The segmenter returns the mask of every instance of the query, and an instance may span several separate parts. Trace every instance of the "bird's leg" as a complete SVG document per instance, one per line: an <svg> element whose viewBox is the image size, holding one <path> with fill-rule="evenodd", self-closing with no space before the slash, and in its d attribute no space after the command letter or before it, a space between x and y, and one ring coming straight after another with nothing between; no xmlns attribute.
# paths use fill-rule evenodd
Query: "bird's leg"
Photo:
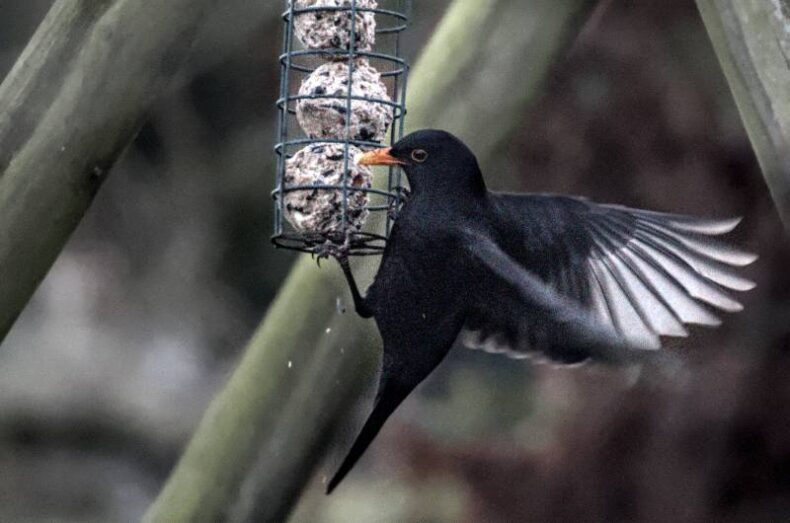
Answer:
<svg viewBox="0 0 790 523"><path fill-rule="evenodd" d="M338 256L337 259L339 263L350 288L357 314L364 318L369 318L373 316L373 313L365 299L360 293L353 275L351 271L349 261L347 256Z"/></svg>
<svg viewBox="0 0 790 523"><path fill-rule="evenodd" d="M360 293L357 285L350 268L348 252L349 253L351 245L351 234L347 231L344 243L339 245L328 240L317 250L319 266L321 258L327 258L331 256L338 260L351 292L357 314L364 318L369 318L373 316L373 313L365 298Z"/></svg>
<svg viewBox="0 0 790 523"><path fill-rule="evenodd" d="M320 268L320 261L323 259L327 259L331 256L339 260L344 257L347 257L350 247L350 236L347 232L343 244L338 244L333 241L333 238L327 238L321 245L317 246L314 254L317 255L317 262Z"/></svg>

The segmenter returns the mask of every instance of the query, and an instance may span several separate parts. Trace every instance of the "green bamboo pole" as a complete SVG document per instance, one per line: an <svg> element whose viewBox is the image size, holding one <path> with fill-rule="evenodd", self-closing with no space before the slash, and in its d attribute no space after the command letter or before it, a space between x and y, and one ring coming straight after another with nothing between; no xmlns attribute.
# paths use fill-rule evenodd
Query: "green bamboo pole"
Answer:
<svg viewBox="0 0 790 523"><path fill-rule="evenodd" d="M344 282L333 262L318 270L309 257L298 260L228 383L212 402L181 459L144 521L166 523L212 521L282 521L311 475L345 410L370 382L378 366L378 339L373 322L337 312L336 301L339 296L349 303ZM535 99L550 67L594 2L587 0L494 0L482 3L476 0L455 0L421 56L410 78L408 128L443 127L458 134L474 146L484 167L502 141L517 127L526 106ZM369 279L376 265L365 260L355 269Z"/></svg>
<svg viewBox="0 0 790 523"><path fill-rule="evenodd" d="M90 1L58 0L0 89L0 107L5 115L0 120L0 162L6 162L0 180L0 341L2 340L78 224L115 161L136 134L148 109L179 69L208 8L218 0L120 0Z"/></svg>
<svg viewBox="0 0 790 523"><path fill-rule="evenodd" d="M25 49L0 87L0 178L21 145L27 141L61 87L75 57L91 27L105 11L111 2L107 1L76 0L72 2L56 2L39 26L30 44Z"/></svg>
<svg viewBox="0 0 790 523"><path fill-rule="evenodd" d="M697 0L697 5L731 90L770 191L785 227L790 233L790 2L786 0Z"/></svg>

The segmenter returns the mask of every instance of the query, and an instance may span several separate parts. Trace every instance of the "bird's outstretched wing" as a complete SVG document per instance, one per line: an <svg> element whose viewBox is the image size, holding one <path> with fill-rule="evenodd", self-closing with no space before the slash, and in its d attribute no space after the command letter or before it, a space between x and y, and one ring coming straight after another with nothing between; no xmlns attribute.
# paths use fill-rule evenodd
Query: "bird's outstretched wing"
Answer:
<svg viewBox="0 0 790 523"><path fill-rule="evenodd" d="M476 293L475 309L467 323L466 330L488 331L494 336L502 336L500 342L509 346L511 350L524 352L539 351L560 361L574 362L591 357L608 361L621 361L631 359L634 347L612 327L596 320L592 314L574 301L559 294L503 251L495 242L483 235L469 234L465 236L465 249L475 267L479 286Z"/></svg>
<svg viewBox="0 0 790 523"><path fill-rule="evenodd" d="M733 312L743 308L727 291L747 291L755 285L734 272L734 267L750 264L756 257L710 238L733 230L739 220L709 220L594 203L577 198L543 195L494 195L502 230L500 243L488 245L481 251L497 257L507 256L510 275L518 268L531 276L533 289L542 284L592 318L594 323L613 331L637 348L660 348L660 336L687 336L684 324L718 325L721 321L714 315L714 309ZM527 356L537 351L559 361L576 362L594 355L567 344L558 343L552 332L557 326L542 319L536 330L532 303L514 300L511 291L503 291L505 296L490 296L491 302L476 308L470 316L462 339L468 346L518 356ZM490 265L499 261L486 260L492 273L503 275L502 267L495 271Z"/></svg>

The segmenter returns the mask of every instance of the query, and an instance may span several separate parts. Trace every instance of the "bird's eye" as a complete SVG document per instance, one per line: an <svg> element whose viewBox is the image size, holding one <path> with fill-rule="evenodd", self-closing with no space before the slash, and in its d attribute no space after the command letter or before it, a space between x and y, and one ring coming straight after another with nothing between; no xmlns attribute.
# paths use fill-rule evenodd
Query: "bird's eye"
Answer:
<svg viewBox="0 0 790 523"><path fill-rule="evenodd" d="M411 152L411 159L418 163L422 163L427 159L428 155L428 153L424 150L420 149L416 149Z"/></svg>

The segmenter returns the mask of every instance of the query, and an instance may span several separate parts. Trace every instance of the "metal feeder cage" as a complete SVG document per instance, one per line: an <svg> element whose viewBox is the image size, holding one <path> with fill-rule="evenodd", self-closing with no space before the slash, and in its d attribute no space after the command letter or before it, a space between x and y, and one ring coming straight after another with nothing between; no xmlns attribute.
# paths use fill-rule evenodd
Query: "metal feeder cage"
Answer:
<svg viewBox="0 0 790 523"><path fill-rule="evenodd" d="M389 145L393 144L403 136L408 65L401 55L401 33L407 28L411 0L380 0L375 8L362 6L363 0L339 1L340 6L313 5L295 0L286 2L286 9L282 17L284 24L283 51L279 58L281 66L281 83L277 105L279 113L278 128L276 187L272 193L275 202L273 243L278 247L321 255L373 255L382 253L394 218L402 202L402 172L398 166L390 167L386 182L367 187L352 186L349 168L354 160L349 150L353 146L363 151L382 147L385 143L368 140L351 139L352 101L380 104L393 112L388 134ZM343 144L343 169L339 184L312 183L305 185L287 183L287 162L296 152L314 144ZM296 229L286 218L288 193L299 192L312 199L327 190L339 196L339 225L331 232L308 232ZM343 136L331 137L310 137L302 130L296 117L298 102L307 99L325 100L329 103L340 100L347 114ZM346 13L351 18L347 44L341 47L311 48L302 44L296 36L296 25L300 16L334 16ZM325 93L298 94L300 85L315 70L326 63L339 61L347 64L348 70L346 93L341 96ZM354 95L353 90L355 67L359 58L363 58L379 73L391 100ZM375 16L375 46L370 50L359 50L358 14L371 13ZM365 193L366 222L360 229L349 223L349 200L355 192ZM332 44L343 44L336 38Z"/></svg>

